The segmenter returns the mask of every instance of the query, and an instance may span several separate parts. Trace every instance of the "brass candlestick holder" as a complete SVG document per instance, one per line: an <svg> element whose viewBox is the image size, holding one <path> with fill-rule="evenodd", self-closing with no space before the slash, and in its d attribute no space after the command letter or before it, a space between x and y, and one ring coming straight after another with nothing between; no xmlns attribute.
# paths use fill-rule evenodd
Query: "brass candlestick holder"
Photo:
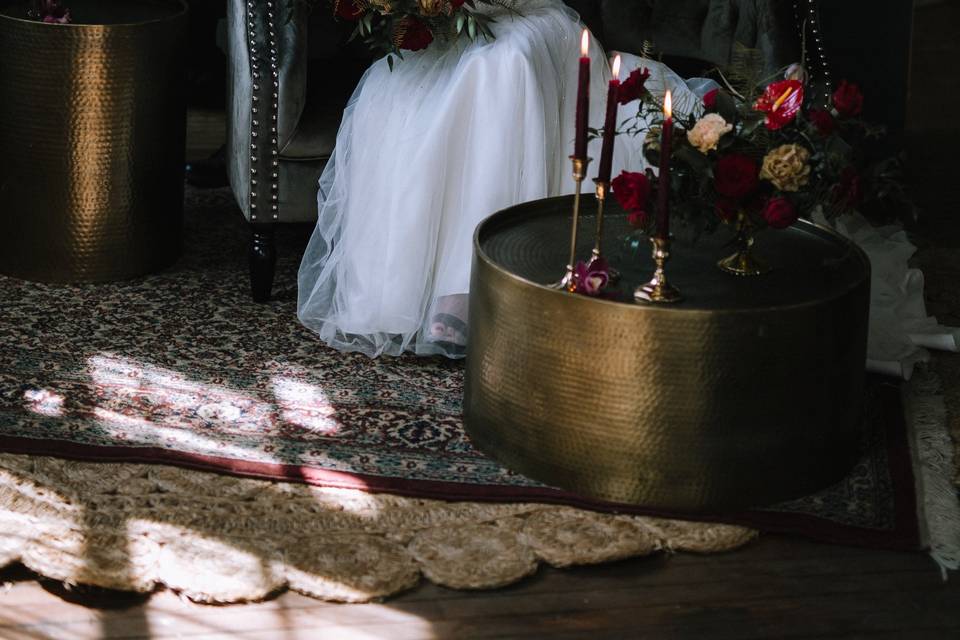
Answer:
<svg viewBox="0 0 960 640"><path fill-rule="evenodd" d="M664 303L672 303L682 301L682 296L678 289L669 284L665 272L665 265L670 256L670 241L666 238L655 237L651 239L653 247L653 257L655 264L655 272L653 278L647 283L637 288L634 292L634 299L639 302Z"/></svg>
<svg viewBox="0 0 960 640"><path fill-rule="evenodd" d="M600 180L595 180L596 187L597 213L596 238L589 265L592 265L602 258L602 241L605 206L605 202L609 189L609 182ZM615 284L620 278L620 271L608 266L608 279L611 284Z"/></svg>
<svg viewBox="0 0 960 640"><path fill-rule="evenodd" d="M582 185L591 158L579 158L571 156L575 186L571 235L570 252L565 274L561 280L550 286L555 289L564 289L571 292L575 291L577 285L574 270L579 219L579 215Z"/></svg>

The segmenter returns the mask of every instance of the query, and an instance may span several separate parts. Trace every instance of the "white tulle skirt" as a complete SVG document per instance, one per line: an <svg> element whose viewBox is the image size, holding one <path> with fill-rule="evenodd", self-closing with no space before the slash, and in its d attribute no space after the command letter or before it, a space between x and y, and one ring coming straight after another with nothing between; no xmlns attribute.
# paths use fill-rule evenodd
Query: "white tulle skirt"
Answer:
<svg viewBox="0 0 960 640"><path fill-rule="evenodd" d="M374 356L408 353L462 356L466 337L466 306L472 255L472 234L479 222L496 211L521 202L573 192L569 155L572 150L581 26L576 15L558 0L525 0L521 15L501 9L495 17L493 41L436 43L425 51L408 54L390 70L384 59L374 63L361 80L345 112L333 157L319 182L319 221L299 269L299 319L332 347ZM610 73L603 48L593 42L591 125L602 122ZM640 142L624 139L618 148L613 169L644 170ZM697 101L677 77L657 64L650 87L679 82L680 103ZM629 55L624 72L652 63ZM594 141L589 154L597 158L600 142Z"/></svg>

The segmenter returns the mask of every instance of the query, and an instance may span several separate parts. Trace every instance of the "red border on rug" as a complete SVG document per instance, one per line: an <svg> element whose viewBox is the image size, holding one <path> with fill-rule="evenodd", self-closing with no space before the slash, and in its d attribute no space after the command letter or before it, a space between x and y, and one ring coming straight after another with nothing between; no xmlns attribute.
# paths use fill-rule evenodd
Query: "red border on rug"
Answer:
<svg viewBox="0 0 960 640"><path fill-rule="evenodd" d="M919 530L915 478L899 386L884 383L879 394L886 438L889 468L894 492L894 529L878 530L847 525L816 516L790 512L764 511L712 514L674 512L597 501L557 489L468 484L438 481L416 480L345 473L304 466L252 462L220 457L193 454L152 447L103 446L79 444L67 441L0 436L0 450L16 454L41 455L84 461L126 463L168 464L191 469L265 480L299 482L315 486L388 493L410 497L455 501L464 500L484 502L528 502L558 504L600 511L700 521L721 522L753 527L763 531L801 536L835 544L903 550L919 550L922 546Z"/></svg>

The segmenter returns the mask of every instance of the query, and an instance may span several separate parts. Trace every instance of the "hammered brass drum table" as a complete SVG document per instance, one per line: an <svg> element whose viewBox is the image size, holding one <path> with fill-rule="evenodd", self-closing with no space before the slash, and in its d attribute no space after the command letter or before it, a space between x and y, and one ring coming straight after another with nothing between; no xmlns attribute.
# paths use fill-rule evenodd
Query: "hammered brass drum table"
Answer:
<svg viewBox="0 0 960 640"><path fill-rule="evenodd" d="M5 241L0 256L0 273L24 279L51 282L99 282L133 277L168 266L179 256L183 205L183 167L186 111L184 81L188 8L182 0L65 0L75 23L47 24L27 19L26 10L35 3L24 0L0 0L0 236Z"/></svg>
<svg viewBox="0 0 960 640"><path fill-rule="evenodd" d="M767 275L739 278L719 271L715 262L732 251L725 227L691 246L676 242L667 273L686 298L678 304L652 306L573 295L544 285L561 277L568 249L570 197L531 202L497 213L481 224L475 235L466 375L465 424L473 443L509 468L541 482L599 500L690 513L757 507L812 493L843 478L857 458L862 409L869 297L869 263L862 251L832 232L803 221L784 231L761 233L756 247L775 269ZM621 241L630 231L622 212L615 210L606 223L606 251L621 272L624 292L649 279L653 267L645 245L638 258ZM594 211L589 203L582 225L580 256L590 255Z"/></svg>

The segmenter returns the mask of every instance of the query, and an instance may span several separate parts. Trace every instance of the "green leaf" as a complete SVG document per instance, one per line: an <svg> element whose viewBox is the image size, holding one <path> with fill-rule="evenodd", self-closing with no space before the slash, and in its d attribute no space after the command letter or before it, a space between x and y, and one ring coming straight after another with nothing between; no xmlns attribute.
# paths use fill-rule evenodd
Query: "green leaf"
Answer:
<svg viewBox="0 0 960 640"><path fill-rule="evenodd" d="M471 40L476 40L476 21L473 16L469 16L467 25L468 31L468 35Z"/></svg>
<svg viewBox="0 0 960 640"><path fill-rule="evenodd" d="M394 59L392 55L388 55L387 57L387 61L388 67L391 72L394 70Z"/></svg>
<svg viewBox="0 0 960 640"><path fill-rule="evenodd" d="M457 16L456 23L456 32L458 35L462 33L466 22L466 17L463 13Z"/></svg>
<svg viewBox="0 0 960 640"><path fill-rule="evenodd" d="M738 116L737 106L733 97L725 91L721 90L717 92L717 101L716 99L717 112L729 123L736 123Z"/></svg>
<svg viewBox="0 0 960 640"><path fill-rule="evenodd" d="M765 59L763 53L759 49L749 48L736 40L732 47L729 66L724 70L727 77L736 90L742 94L750 101L751 96L755 91L763 78Z"/></svg>
<svg viewBox="0 0 960 640"><path fill-rule="evenodd" d="M765 122L765 115L759 112L752 112L752 114L744 118L741 131L741 136L745 137L749 137L753 135L761 124Z"/></svg>
<svg viewBox="0 0 960 640"><path fill-rule="evenodd" d="M850 154L853 149L848 143L839 136L834 135L829 138L826 143L826 153L832 156L837 156L844 157Z"/></svg>
<svg viewBox="0 0 960 640"><path fill-rule="evenodd" d="M701 175L705 174L712 175L712 168L708 157L689 145L679 145L673 150L673 155L689 166L696 174Z"/></svg>

